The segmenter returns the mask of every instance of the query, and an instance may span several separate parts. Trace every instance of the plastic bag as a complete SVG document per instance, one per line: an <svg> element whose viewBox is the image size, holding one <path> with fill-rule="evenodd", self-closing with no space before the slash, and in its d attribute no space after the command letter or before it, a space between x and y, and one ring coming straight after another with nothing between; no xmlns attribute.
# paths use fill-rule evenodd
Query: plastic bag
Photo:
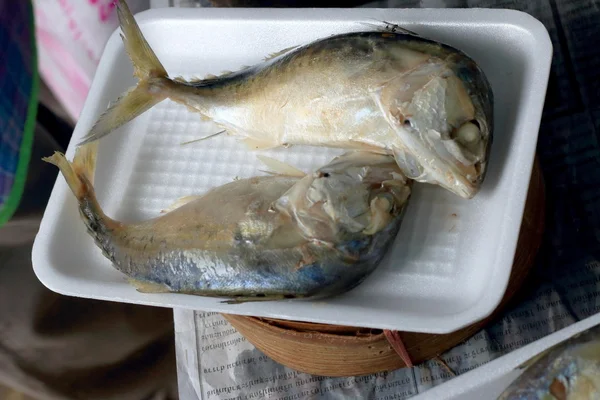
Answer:
<svg viewBox="0 0 600 400"><path fill-rule="evenodd" d="M102 52L108 39L118 26L114 0L34 0L36 31L40 75L74 121L78 118L87 95ZM134 14L149 8L149 0L131 0L127 3Z"/></svg>

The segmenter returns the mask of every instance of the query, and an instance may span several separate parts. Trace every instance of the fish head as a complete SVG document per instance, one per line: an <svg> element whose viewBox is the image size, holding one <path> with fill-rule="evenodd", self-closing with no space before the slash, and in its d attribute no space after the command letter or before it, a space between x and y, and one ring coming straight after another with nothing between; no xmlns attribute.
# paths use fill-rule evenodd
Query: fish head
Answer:
<svg viewBox="0 0 600 400"><path fill-rule="evenodd" d="M350 152L338 157L328 164L303 178L278 200L275 205L278 210L292 217L303 235L307 238L336 243L358 237L373 234L382 229L401 213L410 195L411 182L405 177L392 156L365 152Z"/></svg>
<svg viewBox="0 0 600 400"><path fill-rule="evenodd" d="M461 59L457 61L431 60L385 84L377 93L379 103L398 137L392 148L398 164L407 177L416 181L439 185L464 198L472 198L478 191L485 177L492 135L492 93L486 78L475 64Z"/></svg>

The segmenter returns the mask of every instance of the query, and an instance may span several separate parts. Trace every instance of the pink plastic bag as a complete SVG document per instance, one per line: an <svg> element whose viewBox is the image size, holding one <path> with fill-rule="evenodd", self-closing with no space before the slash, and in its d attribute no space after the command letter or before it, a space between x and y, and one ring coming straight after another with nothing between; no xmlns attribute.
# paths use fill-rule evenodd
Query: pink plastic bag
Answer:
<svg viewBox="0 0 600 400"><path fill-rule="evenodd" d="M113 0L34 0L36 31L40 75L69 114L73 120L77 120L88 92L102 52L109 37L118 26L117 17ZM149 8L149 0L129 0L128 4L132 12L135 13Z"/></svg>

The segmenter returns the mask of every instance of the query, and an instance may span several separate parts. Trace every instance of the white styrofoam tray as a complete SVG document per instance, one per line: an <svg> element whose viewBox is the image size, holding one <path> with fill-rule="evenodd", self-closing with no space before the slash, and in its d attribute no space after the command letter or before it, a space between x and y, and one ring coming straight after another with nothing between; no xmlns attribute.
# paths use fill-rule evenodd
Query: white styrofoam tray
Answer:
<svg viewBox="0 0 600 400"><path fill-rule="evenodd" d="M75 201L62 176L58 177L33 248L33 266L38 277L50 290L69 295L106 300L316 322L420 332L448 333L488 316L502 299L510 273L532 167L553 49L547 31L539 21L524 13L508 10L466 9L166 9L144 11L135 16L146 38L171 76L205 75L259 62L268 53L337 33L367 29L364 23L385 20L461 49L478 62L491 82L495 97L495 134L487 178L480 193L473 200L464 200L432 185L416 185L403 225L394 246L379 268L364 283L344 295L322 301L291 301L247 303L232 305L222 304L220 299L176 294L144 294L137 292L97 249L80 221ZM211 124L201 122L197 114L166 100L100 142L96 186L99 200L108 215L124 222L150 218L181 196L200 193L235 178L260 174L261 163L236 138L223 136L184 146L180 143L217 131ZM117 30L108 41L66 156L71 159L77 144L104 109L128 87L134 85L133 70ZM323 148L294 147L263 152L308 171L324 164L341 151Z"/></svg>
<svg viewBox="0 0 600 400"><path fill-rule="evenodd" d="M497 358L485 364L430 389L410 399L412 400L496 400L525 370L520 367L528 360L550 348L576 335L600 324L600 313L584 319L537 340L525 346Z"/></svg>

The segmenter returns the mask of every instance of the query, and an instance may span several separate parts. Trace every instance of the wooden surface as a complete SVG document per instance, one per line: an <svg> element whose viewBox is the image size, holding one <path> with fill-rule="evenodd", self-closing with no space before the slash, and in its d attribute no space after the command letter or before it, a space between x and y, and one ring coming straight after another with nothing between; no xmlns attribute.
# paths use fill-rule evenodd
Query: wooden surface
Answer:
<svg viewBox="0 0 600 400"><path fill-rule="evenodd" d="M267 355L276 361L296 370L316 375L335 376L347 376L364 375L384 371L394 370L405 366L398 356L388 343L381 330L290 321L232 315L223 315L246 339ZM406 332L399 332L411 358L415 364L434 358L474 335L485 325L499 315L521 287L531 268L540 246L544 227L545 205L545 196L543 180L537 158L533 170L516 252L509 283L503 299L498 307L490 317L456 332L441 335Z"/></svg>

